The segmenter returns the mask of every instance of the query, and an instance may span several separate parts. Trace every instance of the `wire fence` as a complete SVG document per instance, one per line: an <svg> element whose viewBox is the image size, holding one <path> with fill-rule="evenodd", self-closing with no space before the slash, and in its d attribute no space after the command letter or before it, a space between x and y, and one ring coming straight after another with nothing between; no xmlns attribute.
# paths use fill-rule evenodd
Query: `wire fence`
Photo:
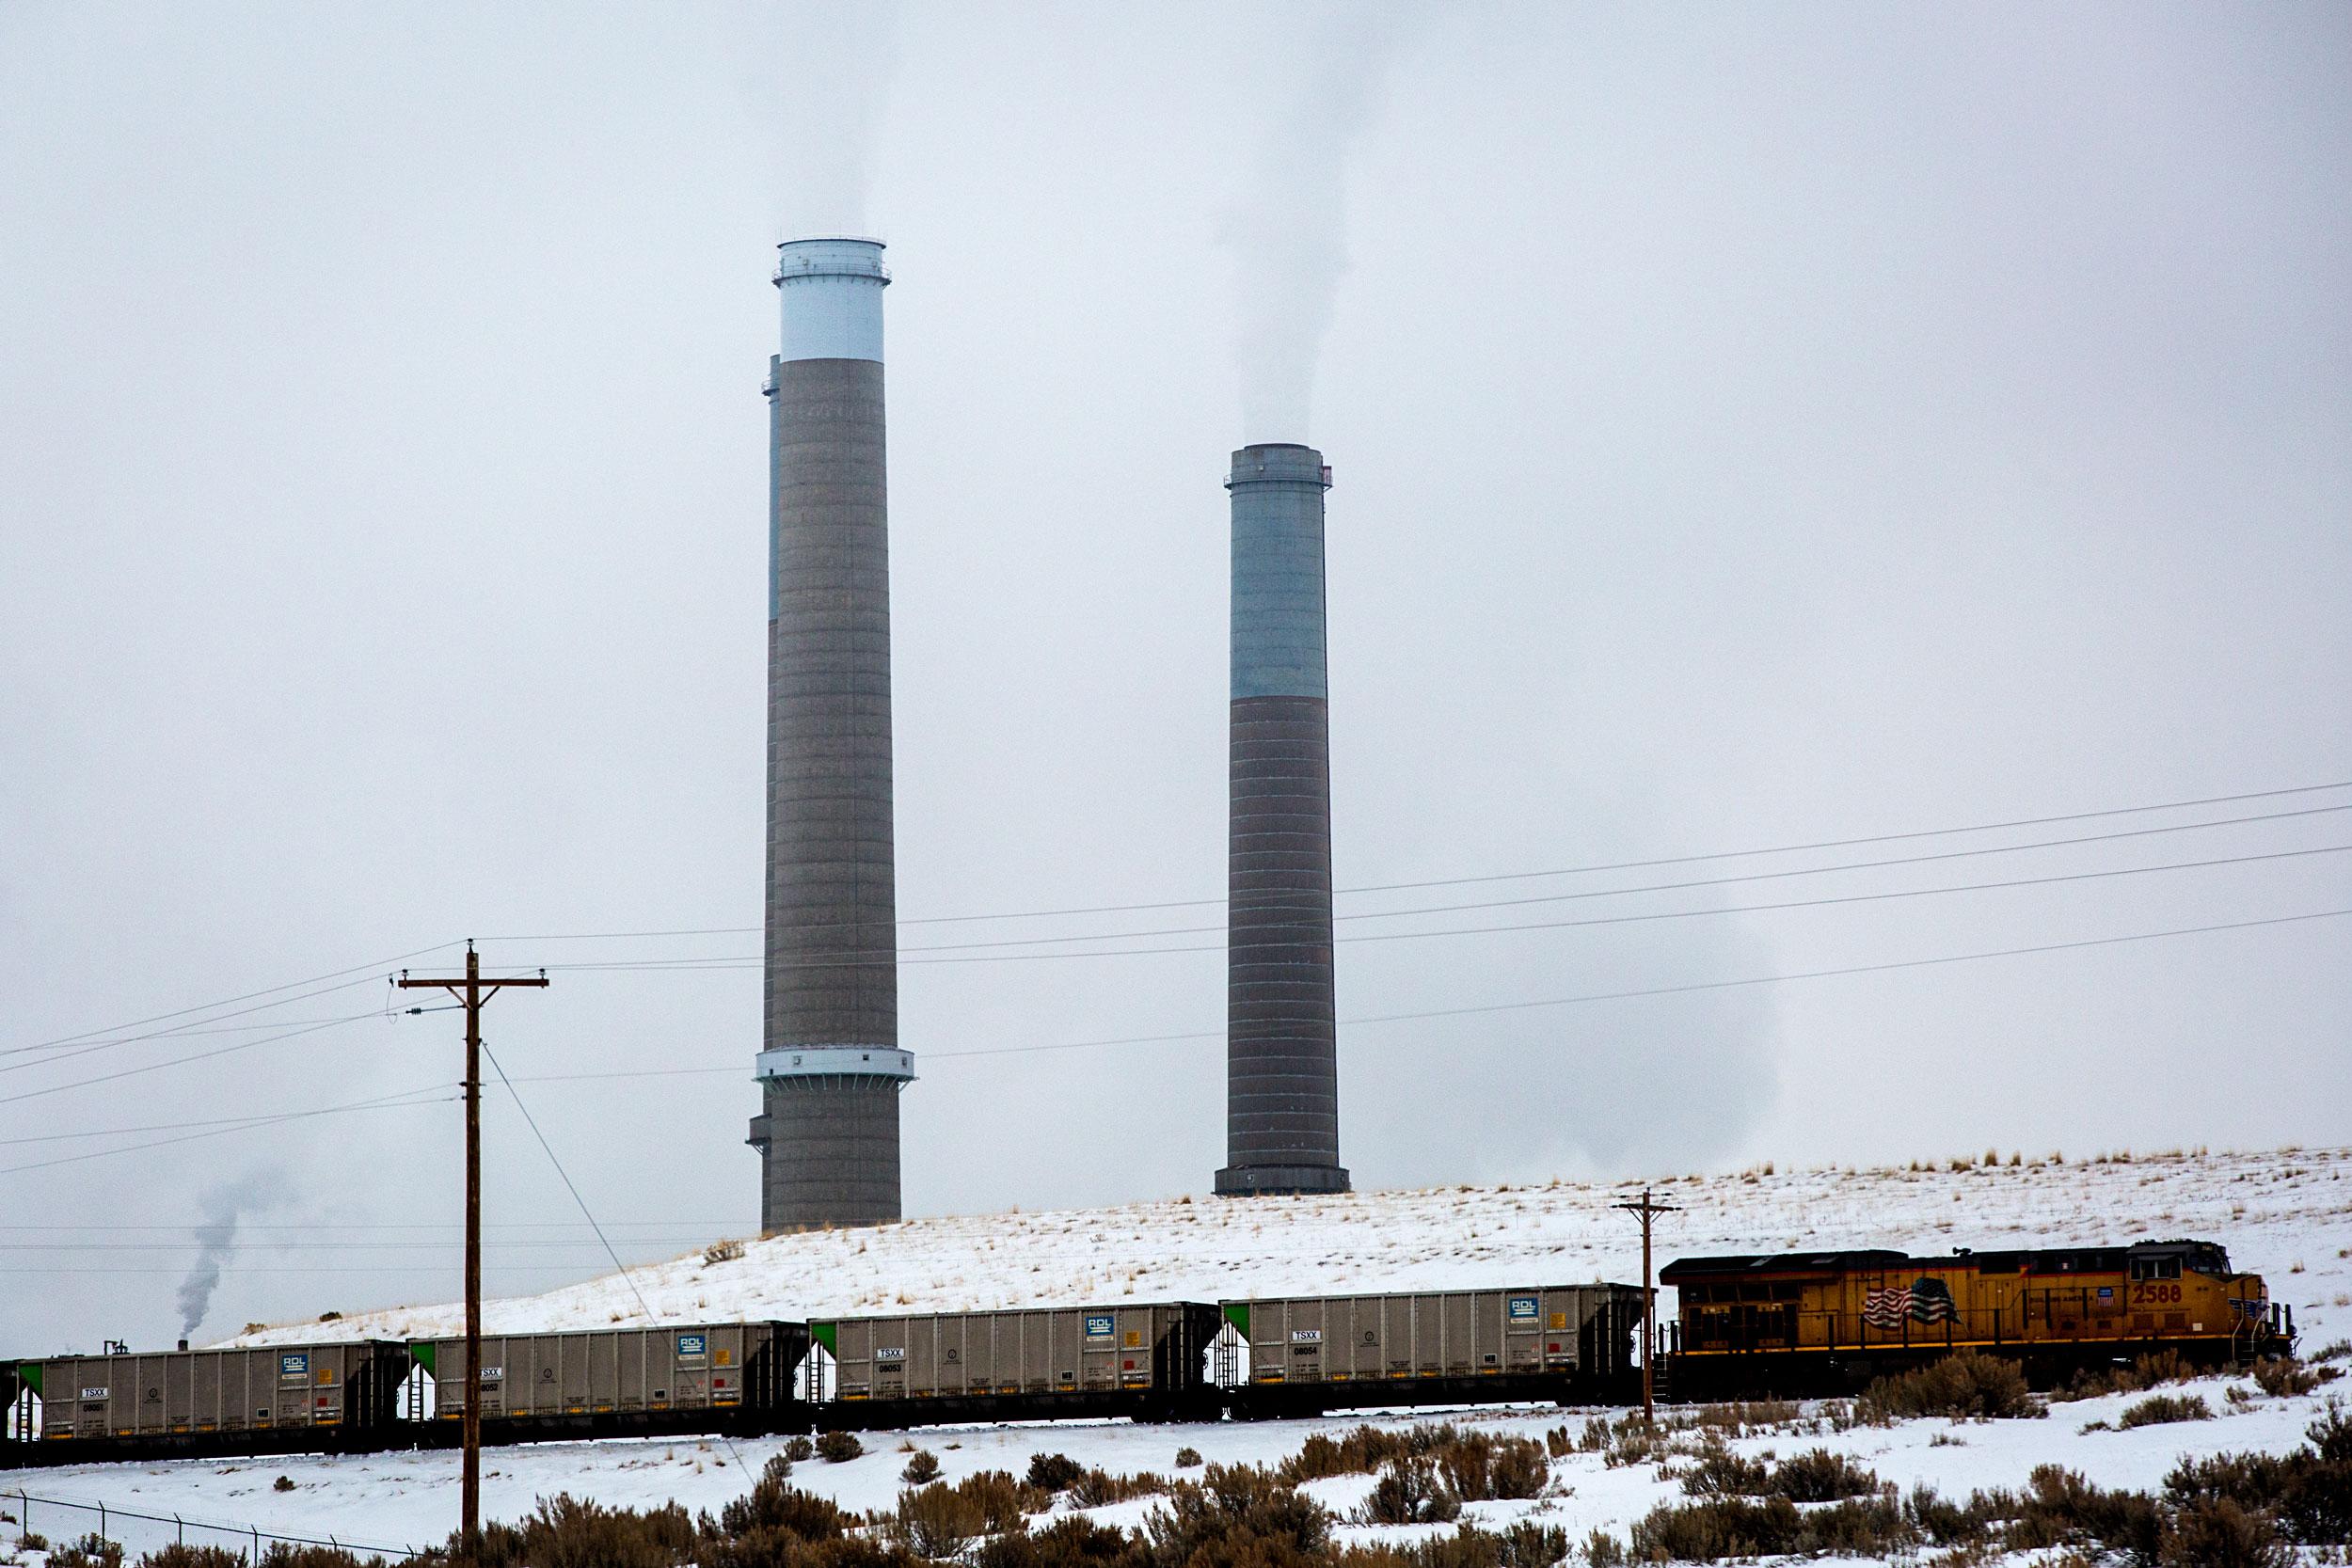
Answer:
<svg viewBox="0 0 2352 1568"><path fill-rule="evenodd" d="M419 1555L421 1547L341 1540L335 1536L303 1537L264 1530L254 1525L233 1525L122 1509L103 1503L55 1498L16 1490L0 1493L0 1522L18 1537L36 1534L46 1538L52 1551L93 1535L122 1547L126 1562L135 1563L140 1556L175 1544L215 1547L236 1554L244 1562L260 1564L272 1545L337 1548L356 1555L401 1562Z"/></svg>

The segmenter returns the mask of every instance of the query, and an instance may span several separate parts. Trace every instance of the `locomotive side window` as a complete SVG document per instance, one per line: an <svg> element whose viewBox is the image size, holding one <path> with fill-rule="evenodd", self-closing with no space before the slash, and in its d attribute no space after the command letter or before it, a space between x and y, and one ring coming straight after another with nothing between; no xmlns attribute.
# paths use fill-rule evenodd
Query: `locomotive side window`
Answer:
<svg viewBox="0 0 2352 1568"><path fill-rule="evenodd" d="M2181 1274L2181 1260L2178 1257L2135 1259L2132 1263L2132 1279L2138 1280L2178 1279Z"/></svg>

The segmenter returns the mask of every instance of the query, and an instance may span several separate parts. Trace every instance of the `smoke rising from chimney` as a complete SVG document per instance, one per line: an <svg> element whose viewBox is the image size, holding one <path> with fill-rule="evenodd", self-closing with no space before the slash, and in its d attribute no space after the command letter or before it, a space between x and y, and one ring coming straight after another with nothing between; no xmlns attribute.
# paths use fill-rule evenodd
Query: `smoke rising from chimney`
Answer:
<svg viewBox="0 0 2352 1568"><path fill-rule="evenodd" d="M286 1187L281 1173L267 1170L210 1190L200 1201L204 1218L196 1232L199 1249L198 1259L178 1291L182 1337L191 1337L206 1317L224 1265L244 1216L270 1209L281 1201Z"/></svg>
<svg viewBox="0 0 2352 1568"><path fill-rule="evenodd" d="M766 143L780 237L868 233L867 198L874 144L898 59L898 8L894 0L768 0L748 17L743 84Z"/></svg>
<svg viewBox="0 0 2352 1568"><path fill-rule="evenodd" d="M1310 441L1311 396L1341 280L1347 269L1346 178L1350 151L1378 113L1383 77L1402 24L1384 8L1350 8L1334 6L1303 29L1305 36L1280 51L1270 90L1270 111L1243 190L1225 214L1219 235L1233 266L1235 354L1239 380L1243 441Z"/></svg>

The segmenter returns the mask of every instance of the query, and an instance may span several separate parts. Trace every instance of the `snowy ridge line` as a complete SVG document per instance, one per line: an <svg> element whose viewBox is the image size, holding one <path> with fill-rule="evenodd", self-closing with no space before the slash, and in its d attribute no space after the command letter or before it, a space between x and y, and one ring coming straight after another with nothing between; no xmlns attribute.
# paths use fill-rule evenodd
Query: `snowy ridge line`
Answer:
<svg viewBox="0 0 2352 1568"><path fill-rule="evenodd" d="M1610 1205L1645 1182L1553 1182L1538 1185L1459 1186L1291 1198L1168 1199L1100 1209L920 1218L871 1228L805 1232L748 1242L741 1259L707 1264L698 1251L538 1294L485 1303L485 1330L506 1333L684 1323L1306 1293L1638 1279L1639 1232ZM2236 1266L2265 1275L2276 1298L2292 1304L2307 1340L2352 1328L2352 1151L2342 1148L1916 1170L1751 1172L1652 1179L1685 1209L1659 1227L1659 1263L1685 1255L1871 1245L1936 1256L1956 1247L2050 1246L2195 1235L2229 1246ZM340 1321L279 1325L224 1342L260 1345L367 1338L413 1338L456 1333L462 1313L453 1303L344 1312Z"/></svg>

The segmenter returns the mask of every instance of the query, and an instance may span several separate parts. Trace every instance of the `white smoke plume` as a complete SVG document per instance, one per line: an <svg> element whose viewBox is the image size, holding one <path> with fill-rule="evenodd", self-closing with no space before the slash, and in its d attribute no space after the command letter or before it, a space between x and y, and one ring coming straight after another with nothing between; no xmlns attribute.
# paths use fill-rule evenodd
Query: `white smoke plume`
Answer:
<svg viewBox="0 0 2352 1568"><path fill-rule="evenodd" d="M1235 293L1235 344L1245 441L1306 440L1313 385L1342 277L1347 270L1346 175L1351 150L1378 112L1388 64L1402 28L1399 8L1330 6L1299 30L1303 36L1276 42L1280 64L1265 84L1269 103L1263 134L1241 192L1227 213L1218 236L1232 255Z"/></svg>
<svg viewBox="0 0 2352 1568"><path fill-rule="evenodd" d="M195 1231L199 1249L198 1259L177 1291L183 1338L191 1337L206 1317L225 1262L230 1255L241 1223L247 1215L271 1209L282 1201L285 1188L281 1174L265 1170L209 1190L199 1202L203 1219Z"/></svg>
<svg viewBox="0 0 2352 1568"><path fill-rule="evenodd" d="M746 16L743 86L770 152L771 184L783 238L868 232L867 196L881 118L898 59L898 6L894 0L761 0Z"/></svg>

